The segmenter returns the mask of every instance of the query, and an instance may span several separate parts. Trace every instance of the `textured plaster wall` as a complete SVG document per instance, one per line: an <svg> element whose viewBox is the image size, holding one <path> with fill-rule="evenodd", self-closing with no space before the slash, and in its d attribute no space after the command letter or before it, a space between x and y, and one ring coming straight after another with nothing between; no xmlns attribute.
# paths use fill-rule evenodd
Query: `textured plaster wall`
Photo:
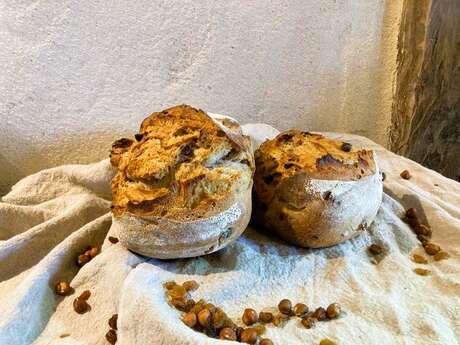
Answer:
<svg viewBox="0 0 460 345"><path fill-rule="evenodd" d="M123 133L134 132L142 118L153 111L180 103L188 103L212 112L229 114L243 122L267 122L281 129L296 127L312 130L344 131L364 135L386 145L389 123L396 55L396 44L402 0L291 0L287 1L245 0L208 1L198 0L75 1L71 0L56 1L0 0L0 194L20 178L43 168L69 162L88 162L106 157L110 143Z"/></svg>

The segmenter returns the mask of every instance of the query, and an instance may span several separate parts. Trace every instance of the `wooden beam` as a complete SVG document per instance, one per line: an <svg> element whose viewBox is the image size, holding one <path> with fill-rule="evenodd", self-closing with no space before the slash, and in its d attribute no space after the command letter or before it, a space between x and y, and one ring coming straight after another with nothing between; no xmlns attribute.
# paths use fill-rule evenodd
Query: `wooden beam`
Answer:
<svg viewBox="0 0 460 345"><path fill-rule="evenodd" d="M406 0L403 9L398 45L396 86L392 111L392 121L389 146L395 152L406 156L449 177L459 180L460 174L460 1L436 0Z"/></svg>

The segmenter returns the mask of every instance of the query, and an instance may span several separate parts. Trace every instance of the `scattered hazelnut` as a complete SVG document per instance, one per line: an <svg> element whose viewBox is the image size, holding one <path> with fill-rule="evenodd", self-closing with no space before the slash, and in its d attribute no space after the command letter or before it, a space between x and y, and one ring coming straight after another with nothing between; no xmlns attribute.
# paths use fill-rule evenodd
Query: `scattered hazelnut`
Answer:
<svg viewBox="0 0 460 345"><path fill-rule="evenodd" d="M78 298L75 298L73 302L73 307L76 313L77 312L78 314L82 314L86 312L90 309L90 307L86 300Z"/></svg>
<svg viewBox="0 0 460 345"><path fill-rule="evenodd" d="M196 304L194 300L192 299L188 299L185 304L184 309L184 311L188 312L192 310L192 309L195 305Z"/></svg>
<svg viewBox="0 0 460 345"><path fill-rule="evenodd" d="M197 316L198 316L198 322L201 326L206 328L209 327L211 320L211 313L208 308L207 310L206 308L200 311Z"/></svg>
<svg viewBox="0 0 460 345"><path fill-rule="evenodd" d="M405 170L401 172L400 176L404 179L409 180L411 177L411 175L409 171L407 170Z"/></svg>
<svg viewBox="0 0 460 345"><path fill-rule="evenodd" d="M305 318L301 320L301 322L304 327L308 329L310 329L314 327L317 320L313 317L309 316Z"/></svg>
<svg viewBox="0 0 460 345"><path fill-rule="evenodd" d="M434 255L434 260L436 261L440 261L446 259L448 259L450 257L448 253L444 251L440 251Z"/></svg>
<svg viewBox="0 0 460 345"><path fill-rule="evenodd" d="M89 252L90 257L93 258L99 254L100 252L99 248L97 247L93 247L88 251L87 252ZM84 253L86 254L86 252Z"/></svg>
<svg viewBox="0 0 460 345"><path fill-rule="evenodd" d="M423 235L429 237L431 237L432 233L432 231L428 226L421 224L420 224L414 228L414 232L418 235Z"/></svg>
<svg viewBox="0 0 460 345"><path fill-rule="evenodd" d="M287 299L284 299L280 301L278 305L278 308L280 312L287 315L291 315L292 313L292 305L291 301Z"/></svg>
<svg viewBox="0 0 460 345"><path fill-rule="evenodd" d="M318 321L322 321L326 319L327 318L327 314L326 310L322 307L319 307L313 312L312 317L316 318Z"/></svg>
<svg viewBox="0 0 460 345"><path fill-rule="evenodd" d="M168 281L163 284L163 285L165 289L170 290L176 285L177 285L176 282L172 281Z"/></svg>
<svg viewBox="0 0 460 345"><path fill-rule="evenodd" d="M417 234L417 239L423 244L421 245L425 245L430 242L428 241L430 240L428 236L423 235L419 234L418 236Z"/></svg>
<svg viewBox="0 0 460 345"><path fill-rule="evenodd" d="M294 307L294 314L297 316L301 316L307 313L309 309L308 310L308 306L302 303L297 303Z"/></svg>
<svg viewBox="0 0 460 345"><path fill-rule="evenodd" d="M241 335L244 330L244 328L240 327L236 327L235 331L237 338L238 341L242 340L241 339Z"/></svg>
<svg viewBox="0 0 460 345"><path fill-rule="evenodd" d="M210 303L206 303L204 306L204 308L209 310L210 312L214 312L216 308L214 304Z"/></svg>
<svg viewBox="0 0 460 345"><path fill-rule="evenodd" d="M426 269L420 268L415 268L414 271L417 274L422 276L426 276L430 274L431 272L431 271Z"/></svg>
<svg viewBox="0 0 460 345"><path fill-rule="evenodd" d="M280 314L275 315L273 319L273 324L278 327L284 327L284 326L287 322L289 320L289 316L285 314L280 313Z"/></svg>
<svg viewBox="0 0 460 345"><path fill-rule="evenodd" d="M249 326L257 322L258 321L258 317L257 312L253 309L247 308L249 309L245 309L242 318L242 320L244 324Z"/></svg>
<svg viewBox="0 0 460 345"><path fill-rule="evenodd" d="M321 340L319 345L335 345L337 344L329 339L323 339Z"/></svg>
<svg viewBox="0 0 460 345"><path fill-rule="evenodd" d="M107 341L112 345L116 343L117 339L117 334L115 330L111 329L105 335Z"/></svg>
<svg viewBox="0 0 460 345"><path fill-rule="evenodd" d="M187 291L183 286L175 284L172 288L168 289L167 293L170 299L186 299L186 298L188 295Z"/></svg>
<svg viewBox="0 0 460 345"><path fill-rule="evenodd" d="M374 243L368 247L368 251L373 255L378 255L383 253L383 247L378 244Z"/></svg>
<svg viewBox="0 0 460 345"><path fill-rule="evenodd" d="M225 340L229 340L236 341L237 339L237 335L235 330L229 327L225 327L227 328L222 328L219 334L219 339Z"/></svg>
<svg viewBox="0 0 460 345"><path fill-rule="evenodd" d="M182 320L184 324L191 328L195 327L195 326L197 322L197 317L195 313L189 312L187 313L186 313L182 316Z"/></svg>
<svg viewBox="0 0 460 345"><path fill-rule="evenodd" d="M259 344L260 345L274 345L274 344L270 339L266 338L265 338L261 340Z"/></svg>
<svg viewBox="0 0 460 345"><path fill-rule="evenodd" d="M269 323L273 321L273 314L270 312L260 312L259 315L259 320L264 323Z"/></svg>
<svg viewBox="0 0 460 345"><path fill-rule="evenodd" d="M86 264L91 260L91 256L86 254L82 254L78 256L77 261L77 266L80 267L84 266Z"/></svg>
<svg viewBox="0 0 460 345"><path fill-rule="evenodd" d="M187 309L187 300L184 298L173 298L170 302L175 308L179 310L184 311Z"/></svg>
<svg viewBox="0 0 460 345"><path fill-rule="evenodd" d="M255 330L251 328L247 328L242 331L240 338L241 342L247 343L250 344L255 344L257 340L257 334Z"/></svg>
<svg viewBox="0 0 460 345"><path fill-rule="evenodd" d="M337 303L331 303L327 308L326 312L329 319L334 319L339 317L341 313L341 306Z"/></svg>
<svg viewBox="0 0 460 345"><path fill-rule="evenodd" d="M346 152L350 152L352 149L352 145L349 143L344 142L343 144L342 142L341 149L342 151Z"/></svg>
<svg viewBox="0 0 460 345"><path fill-rule="evenodd" d="M78 298L86 301L87 300L90 298L91 294L90 290L86 290L82 292Z"/></svg>
<svg viewBox="0 0 460 345"><path fill-rule="evenodd" d="M71 293L71 288L69 284L65 281L60 281L62 282L57 283L55 287L55 290L56 294L63 296L67 295Z"/></svg>
<svg viewBox="0 0 460 345"><path fill-rule="evenodd" d="M185 290L189 291L193 291L197 289L198 289L199 285L195 280L191 280L183 283L182 285L185 289Z"/></svg>
<svg viewBox="0 0 460 345"><path fill-rule="evenodd" d="M263 334L264 332L265 334L266 328L264 325L260 324L259 324L257 325L251 328L253 328L256 332L258 336L259 334L259 336Z"/></svg>
<svg viewBox="0 0 460 345"><path fill-rule="evenodd" d="M119 242L118 238L111 236L108 237L109 242L112 242L110 243L115 244Z"/></svg>
<svg viewBox="0 0 460 345"><path fill-rule="evenodd" d="M422 264L427 264L428 262L428 260L422 256L417 254L413 254L413 260L415 263Z"/></svg>
<svg viewBox="0 0 460 345"><path fill-rule="evenodd" d="M108 322L109 326L110 327L115 330L117 330L117 324L118 314L114 314L109 320Z"/></svg>
<svg viewBox="0 0 460 345"><path fill-rule="evenodd" d="M411 219L416 219L417 217L417 213L415 208L411 208L407 209L405 214L406 216L406 218Z"/></svg>
<svg viewBox="0 0 460 345"><path fill-rule="evenodd" d="M438 253L441 249L440 246L437 245L433 243L430 242L424 245L425 252L429 255L434 255Z"/></svg>

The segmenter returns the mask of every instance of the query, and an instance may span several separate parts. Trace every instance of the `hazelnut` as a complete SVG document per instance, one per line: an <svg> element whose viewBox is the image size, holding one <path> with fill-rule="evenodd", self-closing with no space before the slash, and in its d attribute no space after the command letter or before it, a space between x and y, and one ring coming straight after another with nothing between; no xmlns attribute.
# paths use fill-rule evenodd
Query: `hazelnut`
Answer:
<svg viewBox="0 0 460 345"><path fill-rule="evenodd" d="M294 314L297 316L301 316L307 313L309 309L308 310L308 306L302 303L297 303L294 307Z"/></svg>
<svg viewBox="0 0 460 345"><path fill-rule="evenodd" d="M186 313L182 316L182 320L184 324L191 328L195 327L195 326L197 322L197 317L195 313L189 312L187 313Z"/></svg>
<svg viewBox="0 0 460 345"><path fill-rule="evenodd" d="M226 328L222 328L219 334L219 339L225 340L229 340L236 341L237 339L237 335L235 330L229 327L224 327Z"/></svg>
<svg viewBox="0 0 460 345"><path fill-rule="evenodd" d="M189 291L193 291L197 289L198 289L199 285L195 280L191 280L183 283L182 285L185 289L185 290Z"/></svg>
<svg viewBox="0 0 460 345"><path fill-rule="evenodd" d="M116 343L117 339L117 334L115 330L111 329L105 335L107 341L112 345Z"/></svg>
<svg viewBox="0 0 460 345"><path fill-rule="evenodd" d="M450 257L448 253L444 251L440 251L434 255L434 260L436 261L440 261L446 259L448 259Z"/></svg>
<svg viewBox="0 0 460 345"><path fill-rule="evenodd" d="M206 328L209 327L211 320L211 314L210 310L205 308L200 311L197 316L198 316L198 322L201 326Z"/></svg>
<svg viewBox="0 0 460 345"><path fill-rule="evenodd" d="M261 340L259 344L260 345L274 345L274 344L270 339L266 338L265 338Z"/></svg>
<svg viewBox="0 0 460 345"><path fill-rule="evenodd" d="M430 274L431 272L431 271L426 269L420 268L415 268L414 271L417 274L422 276L426 276Z"/></svg>
<svg viewBox="0 0 460 345"><path fill-rule="evenodd" d="M188 312L192 310L192 309L195 305L195 301L192 299L188 299L186 302L184 307L184 311L187 311Z"/></svg>
<svg viewBox="0 0 460 345"><path fill-rule="evenodd" d="M97 247L93 247L88 251L91 258L93 258L99 254L100 252L99 248ZM85 253L86 255L86 252Z"/></svg>
<svg viewBox="0 0 460 345"><path fill-rule="evenodd" d="M329 319L334 319L339 317L341 313L341 306L337 303L331 303L327 308L326 312Z"/></svg>
<svg viewBox="0 0 460 345"><path fill-rule="evenodd" d="M247 343L250 344L255 344L257 340L257 334L255 330L251 328L247 328L242 331L240 338L241 342Z"/></svg>
<svg viewBox="0 0 460 345"><path fill-rule="evenodd" d="M109 236L108 239L110 243L115 244L119 242L118 238L111 236Z"/></svg>
<svg viewBox="0 0 460 345"><path fill-rule="evenodd" d="M337 344L329 339L323 339L321 340L319 345L335 345Z"/></svg>
<svg viewBox="0 0 460 345"><path fill-rule="evenodd" d="M115 330L117 330L117 324L118 314L114 314L109 320L108 322L109 326L110 327Z"/></svg>
<svg viewBox="0 0 460 345"><path fill-rule="evenodd" d="M280 313L280 314L275 315L273 319L273 324L278 327L284 327L284 326L287 322L289 320L289 316L285 314Z"/></svg>
<svg viewBox="0 0 460 345"><path fill-rule="evenodd" d="M168 289L167 293L170 299L186 299L186 298L188 295L187 290L183 287L180 285L175 284L172 288Z"/></svg>
<svg viewBox="0 0 460 345"><path fill-rule="evenodd" d="M326 310L322 307L319 307L313 312L312 317L316 318L318 321L322 321L326 319L327 318L327 314Z"/></svg>
<svg viewBox="0 0 460 345"><path fill-rule="evenodd" d="M184 311L187 309L187 300L184 298L173 298L170 302L175 308L179 310Z"/></svg>
<svg viewBox="0 0 460 345"><path fill-rule="evenodd" d="M411 208L407 209L405 214L407 219L416 219L417 217L417 213L415 208Z"/></svg>
<svg viewBox="0 0 460 345"><path fill-rule="evenodd" d="M219 329L229 327L233 327L234 325L233 321L231 320L221 308L216 308L214 313L211 313L212 317L212 326L217 329Z"/></svg>
<svg viewBox="0 0 460 345"><path fill-rule="evenodd" d="M78 256L77 261L77 266L80 267L84 266L86 264L91 260L91 256L86 254L82 254Z"/></svg>
<svg viewBox="0 0 460 345"><path fill-rule="evenodd" d="M55 287L55 290L56 294L63 296L67 295L71 293L71 288L69 284L65 281L60 281L62 282L57 283Z"/></svg>
<svg viewBox="0 0 460 345"><path fill-rule="evenodd" d="M415 263L422 264L427 264L428 262L428 260L422 256L417 254L413 254L413 260Z"/></svg>
<svg viewBox="0 0 460 345"><path fill-rule="evenodd" d="M260 324L257 325L253 327L252 327L256 332L258 335L262 335L266 331L266 327L264 325Z"/></svg>
<svg viewBox="0 0 460 345"><path fill-rule="evenodd" d="M308 329L312 328L314 327L317 320L317 319L314 318L310 316L307 317L301 320L301 322L304 327Z"/></svg>
<svg viewBox="0 0 460 345"><path fill-rule="evenodd" d="M430 242L424 245L425 252L429 255L435 255L441 250L440 246L437 245L433 243Z"/></svg>
<svg viewBox="0 0 460 345"><path fill-rule="evenodd" d="M287 315L291 315L292 313L292 305L291 301L287 299L284 299L280 301L278 305L278 308L280 312Z"/></svg>
<svg viewBox="0 0 460 345"><path fill-rule="evenodd" d="M235 331L237 338L237 340L240 341L241 339L241 335L244 330L245 329L241 327L237 327L236 326Z"/></svg>
<svg viewBox="0 0 460 345"><path fill-rule="evenodd" d="M409 180L411 177L411 175L409 171L407 170L405 170L401 172L400 176L404 179Z"/></svg>
<svg viewBox="0 0 460 345"><path fill-rule="evenodd" d="M410 225L412 229L415 229L421 225L421 224L418 218L406 218L406 222Z"/></svg>
<svg viewBox="0 0 460 345"><path fill-rule="evenodd" d="M350 152L352 149L352 145L349 143L344 142L343 144L342 142L341 149L342 151L346 152Z"/></svg>
<svg viewBox="0 0 460 345"><path fill-rule="evenodd" d="M418 234L417 237L417 238L422 244L423 245L427 245L425 244L429 243L429 237L427 236Z"/></svg>
<svg viewBox="0 0 460 345"><path fill-rule="evenodd" d="M210 303L206 303L204 306L204 308L209 310L210 312L214 312L216 308L214 304Z"/></svg>
<svg viewBox="0 0 460 345"><path fill-rule="evenodd" d="M259 315L259 320L264 323L269 323L273 321L273 314L270 312L260 312Z"/></svg>
<svg viewBox="0 0 460 345"><path fill-rule="evenodd" d="M177 286L176 282L172 281L168 281L163 284L163 285L166 290L171 290L176 284Z"/></svg>
<svg viewBox="0 0 460 345"><path fill-rule="evenodd" d="M414 232L418 235L423 235L429 237L431 237L432 233L432 231L428 226L421 224L420 224L415 227L414 228Z"/></svg>
<svg viewBox="0 0 460 345"><path fill-rule="evenodd" d="M253 309L247 308L249 309L245 309L242 318L242 320L244 324L249 326L257 322L258 321L258 317L257 312Z"/></svg>
<svg viewBox="0 0 460 345"><path fill-rule="evenodd" d="M90 290L86 290L82 292L78 298L86 301L87 300L90 298L91 294Z"/></svg>
<svg viewBox="0 0 460 345"><path fill-rule="evenodd" d="M368 248L368 251L373 255L379 255L383 253L383 247L381 245L374 243L375 244L371 244Z"/></svg>
<svg viewBox="0 0 460 345"><path fill-rule="evenodd" d="M82 314L86 312L90 309L90 307L86 300L78 298L76 298L73 302L73 307L76 313L77 312L78 314Z"/></svg>

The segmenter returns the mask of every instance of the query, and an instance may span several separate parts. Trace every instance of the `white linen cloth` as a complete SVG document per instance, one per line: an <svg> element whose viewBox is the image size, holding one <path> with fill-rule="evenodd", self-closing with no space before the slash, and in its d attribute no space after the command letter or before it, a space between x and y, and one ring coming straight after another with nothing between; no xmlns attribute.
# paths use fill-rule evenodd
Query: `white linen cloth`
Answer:
<svg viewBox="0 0 460 345"><path fill-rule="evenodd" d="M268 326L265 336L272 339L276 345L318 344L322 338L329 338L339 344L392 344L459 344L460 332L460 184L405 158L396 155L362 137L329 133L329 135L376 151L381 169L386 173L384 198L376 220L368 231L356 238L331 248L315 250L296 248L260 230L248 228L237 241L219 252L197 258L162 261L139 256L107 240L111 233L110 180L115 173L107 160L88 165L68 165L42 171L18 182L0 203L0 345L29 344L108 344L104 337L109 328L107 321L113 314L118 313L118 344L190 345L225 344L219 340L209 338L186 327L180 320L180 314L166 303L162 282L169 280L183 281L193 279L201 284L193 296L196 300L203 298L221 307L238 323L244 308L275 310L279 300L289 298L295 303L304 301L311 309L339 301L345 313L337 320L318 323L315 328L306 330L295 317L283 328ZM415 264L410 258L411 253L424 253L412 230L401 220L402 210L414 206L433 230L433 240L451 255L448 260L421 265ZM102 253L79 270L75 264L76 257L89 245L102 245ZM91 311L81 315L73 311L73 299L86 289L91 290ZM276 134L276 130L263 124L248 124L243 129L258 141ZM376 241L382 241L389 251L376 265L367 254L367 246ZM54 294L54 284L63 279L70 281L75 292L71 296L61 297ZM412 269L423 266L433 271L430 276L423 277L415 274ZM407 168L414 177L405 181L398 174Z"/></svg>

